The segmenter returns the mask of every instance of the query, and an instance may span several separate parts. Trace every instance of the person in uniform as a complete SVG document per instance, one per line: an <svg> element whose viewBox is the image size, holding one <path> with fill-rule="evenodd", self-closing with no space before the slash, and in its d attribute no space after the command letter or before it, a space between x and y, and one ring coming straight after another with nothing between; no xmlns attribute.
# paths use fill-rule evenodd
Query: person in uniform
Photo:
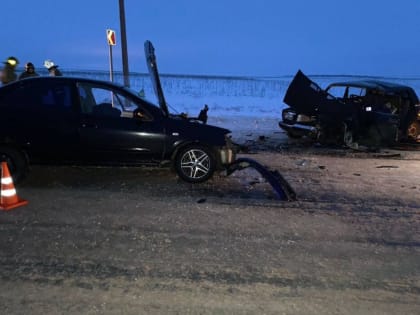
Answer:
<svg viewBox="0 0 420 315"><path fill-rule="evenodd" d="M22 79L30 77L35 77L40 75L35 71L35 68L32 62L27 62L25 65L25 71L20 74L19 79Z"/></svg>
<svg viewBox="0 0 420 315"><path fill-rule="evenodd" d="M17 80L16 68L19 63L18 59L12 56L7 59L7 60L3 62L4 66L0 73L0 79L3 85L14 81Z"/></svg>
<svg viewBox="0 0 420 315"><path fill-rule="evenodd" d="M54 64L55 63L51 60L45 60L44 65L48 70L50 76L62 76L62 74L60 70L58 69L58 65Z"/></svg>

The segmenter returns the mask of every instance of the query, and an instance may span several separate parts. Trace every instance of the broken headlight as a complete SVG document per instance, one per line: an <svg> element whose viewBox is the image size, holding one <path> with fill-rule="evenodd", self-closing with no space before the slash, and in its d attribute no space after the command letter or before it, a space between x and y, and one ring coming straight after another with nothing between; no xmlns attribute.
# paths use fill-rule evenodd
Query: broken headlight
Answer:
<svg viewBox="0 0 420 315"><path fill-rule="evenodd" d="M282 117L284 121L296 121L297 114L294 112L290 110L284 110L282 113Z"/></svg>
<svg viewBox="0 0 420 315"><path fill-rule="evenodd" d="M310 122L314 120L312 117L302 114L299 114L297 117L296 121L299 122L303 123L306 122Z"/></svg>

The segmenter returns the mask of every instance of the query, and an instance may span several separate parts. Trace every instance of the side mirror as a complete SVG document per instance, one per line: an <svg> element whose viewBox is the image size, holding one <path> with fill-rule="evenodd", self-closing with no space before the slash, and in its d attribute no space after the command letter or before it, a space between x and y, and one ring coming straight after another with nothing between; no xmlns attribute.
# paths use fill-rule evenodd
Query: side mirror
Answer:
<svg viewBox="0 0 420 315"><path fill-rule="evenodd" d="M134 117L139 118L141 119L145 117L143 113L141 111L137 111L137 110L133 113Z"/></svg>
<svg viewBox="0 0 420 315"><path fill-rule="evenodd" d="M139 121L151 121L152 119L153 118L149 114L138 108L133 111L133 118L137 119Z"/></svg>

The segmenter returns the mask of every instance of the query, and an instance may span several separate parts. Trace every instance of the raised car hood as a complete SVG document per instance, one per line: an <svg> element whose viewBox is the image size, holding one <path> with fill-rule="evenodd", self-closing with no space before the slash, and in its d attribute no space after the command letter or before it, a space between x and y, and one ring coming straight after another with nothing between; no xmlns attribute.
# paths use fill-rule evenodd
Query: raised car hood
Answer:
<svg viewBox="0 0 420 315"><path fill-rule="evenodd" d="M330 102L334 98L326 92L315 83L308 78L300 69L291 82L287 90L283 101L288 105L296 110L301 113L310 114L315 114L318 110L320 105Z"/></svg>
<svg viewBox="0 0 420 315"><path fill-rule="evenodd" d="M164 97L163 91L161 86L160 79L157 67L155 52L155 50L152 43L147 40L144 44L145 55L147 64L153 87L161 109L165 115L169 116L169 112L167 104Z"/></svg>

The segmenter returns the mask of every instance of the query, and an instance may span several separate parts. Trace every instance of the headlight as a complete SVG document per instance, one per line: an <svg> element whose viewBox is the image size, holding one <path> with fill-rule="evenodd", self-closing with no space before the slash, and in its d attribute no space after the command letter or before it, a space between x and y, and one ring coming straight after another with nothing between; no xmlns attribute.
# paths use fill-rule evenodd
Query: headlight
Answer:
<svg viewBox="0 0 420 315"><path fill-rule="evenodd" d="M299 122L310 122L314 120L312 117L305 115L301 114L300 113L297 117L296 121Z"/></svg>
<svg viewBox="0 0 420 315"><path fill-rule="evenodd" d="M291 111L283 111L283 120L295 121L296 119L296 113Z"/></svg>

